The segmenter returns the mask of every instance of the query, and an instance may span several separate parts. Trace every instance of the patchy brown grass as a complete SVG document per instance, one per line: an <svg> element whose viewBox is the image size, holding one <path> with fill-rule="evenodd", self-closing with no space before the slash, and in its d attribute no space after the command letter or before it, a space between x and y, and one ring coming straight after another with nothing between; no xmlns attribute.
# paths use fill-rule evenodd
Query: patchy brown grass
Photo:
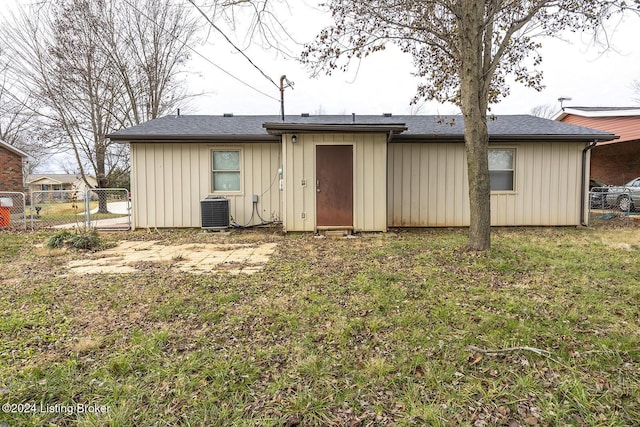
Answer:
<svg viewBox="0 0 640 427"><path fill-rule="evenodd" d="M265 269L257 274L234 276L222 271L208 275L193 275L154 265L137 274L68 275L67 262L86 255L70 250L49 257L33 249L47 234L0 234L2 285L0 300L0 403L33 403L49 405L108 405L108 414L24 413L0 412L0 424L17 425L396 425L633 425L640 417L640 290L637 286L640 230L496 229L493 248L488 254L463 253L464 230L407 231L349 239L316 239L309 235L282 236L271 230L238 233L224 237L193 231L109 234L106 239L160 240L166 244L277 242L278 248Z"/></svg>

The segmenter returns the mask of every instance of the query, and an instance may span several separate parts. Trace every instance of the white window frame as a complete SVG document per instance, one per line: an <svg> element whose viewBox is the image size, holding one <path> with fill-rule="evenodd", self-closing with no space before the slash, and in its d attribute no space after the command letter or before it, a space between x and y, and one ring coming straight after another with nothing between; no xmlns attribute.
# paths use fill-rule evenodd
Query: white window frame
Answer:
<svg viewBox="0 0 640 427"><path fill-rule="evenodd" d="M512 188L507 190L490 190L491 194L511 194L516 193L517 189L516 175L517 163L517 149L514 147L490 147L489 151L512 151L512 169L493 169L489 168L489 174L494 171L499 172L507 172L507 171L512 173Z"/></svg>
<svg viewBox="0 0 640 427"><path fill-rule="evenodd" d="M230 146L226 147L218 147L210 149L210 188L211 194L218 195L239 195L243 194L243 151L241 147ZM230 152L234 151L239 153L239 168L237 172L239 173L239 189L230 191L226 190L215 190L215 172L222 172L214 170L214 158L215 152Z"/></svg>

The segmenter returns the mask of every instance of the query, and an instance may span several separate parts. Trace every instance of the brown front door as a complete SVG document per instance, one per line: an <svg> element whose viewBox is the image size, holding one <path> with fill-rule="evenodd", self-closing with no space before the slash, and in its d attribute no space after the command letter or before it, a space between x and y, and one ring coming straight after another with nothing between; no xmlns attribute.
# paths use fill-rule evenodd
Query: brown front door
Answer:
<svg viewBox="0 0 640 427"><path fill-rule="evenodd" d="M353 227L353 145L317 145L316 150L316 214L318 227Z"/></svg>

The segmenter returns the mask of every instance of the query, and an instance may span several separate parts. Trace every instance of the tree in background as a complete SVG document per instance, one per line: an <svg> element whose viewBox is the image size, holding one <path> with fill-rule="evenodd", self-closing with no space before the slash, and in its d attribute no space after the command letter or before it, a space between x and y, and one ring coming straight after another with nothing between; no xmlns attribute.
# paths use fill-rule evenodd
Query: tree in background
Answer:
<svg viewBox="0 0 640 427"><path fill-rule="evenodd" d="M560 108L547 104L537 105L531 109L531 114L537 117L545 118L550 119L556 115L559 112Z"/></svg>
<svg viewBox="0 0 640 427"><path fill-rule="evenodd" d="M212 30L220 35L237 51L243 53L254 43L264 49L273 50L285 56L293 58L294 54L289 47L289 42L296 42L281 21L283 10L289 10L288 0L243 0L239 1L217 0L205 0L201 1L189 0L187 1L205 18ZM233 34L242 35L243 41L238 44L230 38Z"/></svg>
<svg viewBox="0 0 640 427"><path fill-rule="evenodd" d="M468 250L481 251L490 249L490 186L488 164L488 143L487 116L489 105L498 101L509 93L507 77L512 76L519 82L538 90L542 90L542 73L535 68L541 61L538 50L541 46L536 37L557 35L564 31L590 31L596 34L606 20L626 7L624 0L463 0L329 0L327 4L334 20L333 25L321 31L314 42L307 45L302 57L314 74L324 72L329 74L336 70L346 71L352 61L384 49L387 43L397 44L404 52L412 55L417 75L424 81L417 89L415 101L425 99L456 103L461 108L465 126L464 130L469 186L470 222Z"/></svg>
<svg viewBox="0 0 640 427"><path fill-rule="evenodd" d="M31 174L50 154L44 145L37 124L39 120L34 111L31 99L19 93L14 93L12 84L8 79L7 70L11 61L4 50L0 49L0 78L1 82L0 91L0 139L28 153L30 158L24 164L24 176Z"/></svg>
<svg viewBox="0 0 640 427"><path fill-rule="evenodd" d="M637 96L634 100L636 102L639 104L640 104L640 80L636 80L631 84L632 89Z"/></svg>
<svg viewBox="0 0 640 427"><path fill-rule="evenodd" d="M185 96L178 76L189 56L188 44L193 42L197 28L193 20L186 11L169 0L56 0L20 11L2 30L5 48L12 59L7 70L14 91L29 99L32 113L38 116L52 146L70 149L83 176L94 173L100 188L106 188L119 181L129 168L128 150L126 146L111 143L104 135L126 126L138 124L171 111ZM106 211L106 201L100 199L100 211Z"/></svg>

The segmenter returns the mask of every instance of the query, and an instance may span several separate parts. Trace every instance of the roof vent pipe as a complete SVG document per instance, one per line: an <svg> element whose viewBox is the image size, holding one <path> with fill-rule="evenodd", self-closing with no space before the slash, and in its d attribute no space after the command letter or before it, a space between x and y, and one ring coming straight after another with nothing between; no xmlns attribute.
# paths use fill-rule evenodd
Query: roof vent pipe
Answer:
<svg viewBox="0 0 640 427"><path fill-rule="evenodd" d="M352 113L352 123L355 123L356 121L356 114L354 113Z"/></svg>
<svg viewBox="0 0 640 427"><path fill-rule="evenodd" d="M383 113L383 117L392 117L392 113Z"/></svg>
<svg viewBox="0 0 640 427"><path fill-rule="evenodd" d="M178 108L177 111L176 117L180 117L180 108Z"/></svg>
<svg viewBox="0 0 640 427"><path fill-rule="evenodd" d="M235 115L232 113L225 113L224 112L223 117L232 117Z"/></svg>

